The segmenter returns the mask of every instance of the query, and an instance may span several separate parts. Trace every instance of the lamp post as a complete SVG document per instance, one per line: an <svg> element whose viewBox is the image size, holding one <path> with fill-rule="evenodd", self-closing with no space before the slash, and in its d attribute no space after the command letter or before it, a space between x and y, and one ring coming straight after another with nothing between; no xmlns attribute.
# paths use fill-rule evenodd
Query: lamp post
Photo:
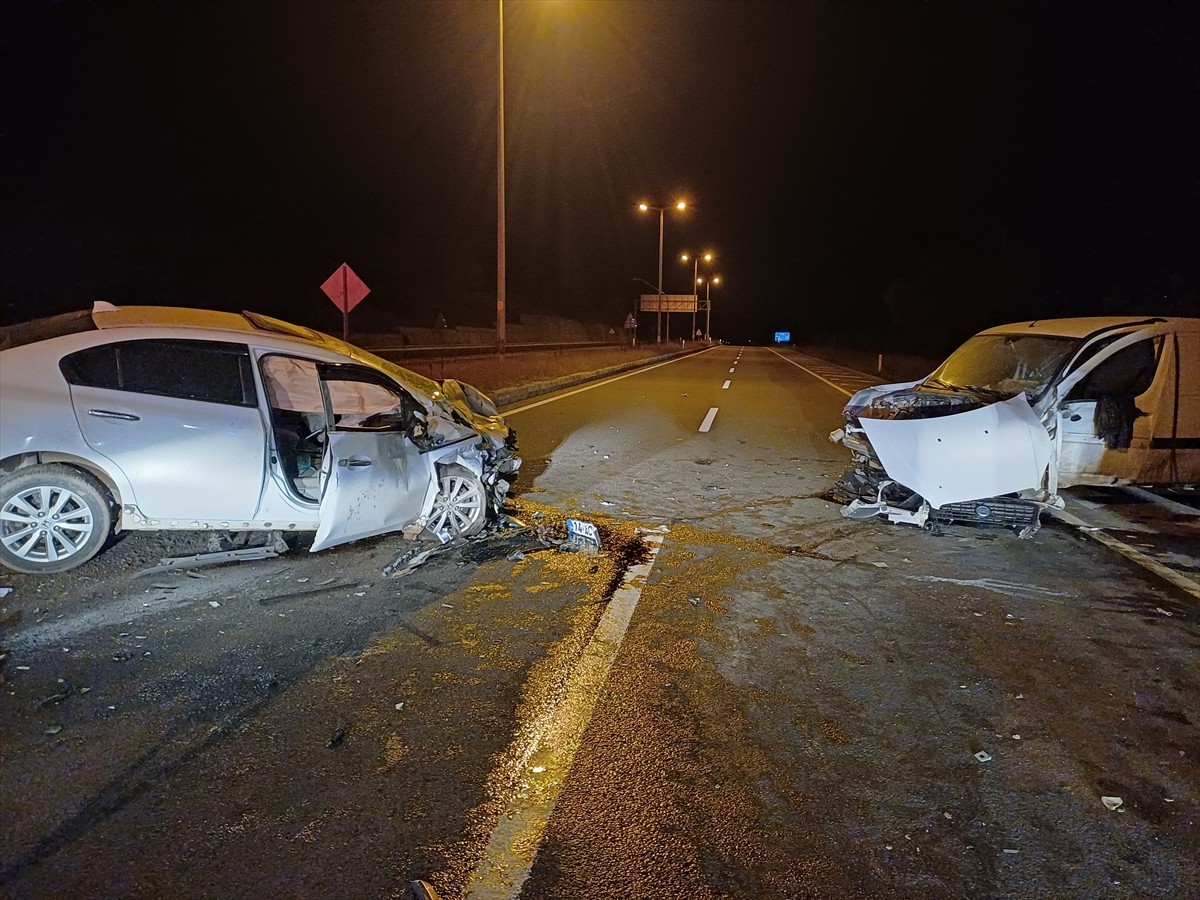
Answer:
<svg viewBox="0 0 1200 900"><path fill-rule="evenodd" d="M721 284L721 276L712 276L707 280L706 287L706 307L705 305L706 317L705 330L704 335L706 340L711 340L711 334L710 328L711 322L711 287L715 284Z"/></svg>
<svg viewBox="0 0 1200 900"><path fill-rule="evenodd" d="M672 208L682 211L686 209L687 205L685 201L679 200L670 207L656 206L650 205L644 202L638 204L638 209L642 212L654 210L659 213L658 269L658 278L657 291L659 299L658 304L659 308L656 317L656 343L661 342L662 304L662 294L663 255L665 219L665 209ZM669 331L669 318L668 320L668 333Z"/></svg>
<svg viewBox="0 0 1200 900"><path fill-rule="evenodd" d="M697 287L700 281L698 274L698 265L701 259L707 263L711 263L715 256L710 251L702 254L691 254L685 251L680 257L682 262L693 261L693 275L692 284L694 296L698 296L698 292ZM696 311L694 307L693 316L692 334L694 335L696 322L695 319ZM668 322L668 334L669 332L669 320Z"/></svg>
<svg viewBox="0 0 1200 900"><path fill-rule="evenodd" d="M498 103L497 170L497 290L496 313L496 347L498 356L504 356L506 339L506 266L505 201L505 140L504 107L504 0L497 0L498 8L499 38L498 69Z"/></svg>

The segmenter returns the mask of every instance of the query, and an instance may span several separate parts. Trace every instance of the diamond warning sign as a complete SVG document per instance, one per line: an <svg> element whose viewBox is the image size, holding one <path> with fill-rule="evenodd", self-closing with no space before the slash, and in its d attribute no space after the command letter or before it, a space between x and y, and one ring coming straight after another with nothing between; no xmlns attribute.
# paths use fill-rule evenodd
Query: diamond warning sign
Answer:
<svg viewBox="0 0 1200 900"><path fill-rule="evenodd" d="M370 290L345 262L320 286L322 290L343 313L348 313L368 294Z"/></svg>

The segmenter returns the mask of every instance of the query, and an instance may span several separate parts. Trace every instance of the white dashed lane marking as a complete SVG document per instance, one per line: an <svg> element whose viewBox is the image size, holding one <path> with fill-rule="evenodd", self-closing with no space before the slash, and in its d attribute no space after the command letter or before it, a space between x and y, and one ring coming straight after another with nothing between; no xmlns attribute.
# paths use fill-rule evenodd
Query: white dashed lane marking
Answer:
<svg viewBox="0 0 1200 900"><path fill-rule="evenodd" d="M712 407L708 412L700 426L699 431L702 432L708 432L710 429L718 411L718 407Z"/></svg>
<svg viewBox="0 0 1200 900"><path fill-rule="evenodd" d="M735 370L732 366L728 371L732 374Z"/></svg>
<svg viewBox="0 0 1200 900"><path fill-rule="evenodd" d="M732 382L730 380L726 380L723 384L722 388L723 390L727 390Z"/></svg>

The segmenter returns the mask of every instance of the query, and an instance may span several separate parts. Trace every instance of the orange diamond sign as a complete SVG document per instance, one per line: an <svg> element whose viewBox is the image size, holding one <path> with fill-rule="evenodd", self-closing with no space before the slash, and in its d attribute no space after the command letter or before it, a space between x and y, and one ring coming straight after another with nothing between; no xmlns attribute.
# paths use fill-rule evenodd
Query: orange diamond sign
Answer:
<svg viewBox="0 0 1200 900"><path fill-rule="evenodd" d="M368 294L370 290L345 262L320 286L322 290L343 313L348 313Z"/></svg>

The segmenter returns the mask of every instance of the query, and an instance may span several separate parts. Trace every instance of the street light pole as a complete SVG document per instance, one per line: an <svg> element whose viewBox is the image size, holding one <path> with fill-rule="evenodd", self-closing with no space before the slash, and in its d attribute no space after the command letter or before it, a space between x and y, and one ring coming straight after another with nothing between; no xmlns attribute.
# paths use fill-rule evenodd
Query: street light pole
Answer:
<svg viewBox="0 0 1200 900"><path fill-rule="evenodd" d="M659 216L658 271L657 283L658 305L656 316L656 343L661 342L662 297L663 261L665 218L665 208L658 208Z"/></svg>
<svg viewBox="0 0 1200 900"><path fill-rule="evenodd" d="M656 343L661 342L662 338L662 316L663 292L662 288L663 266L664 233L665 227L665 210L669 207L661 206L653 206L643 202L638 204L638 209L643 212L654 210L659 212L658 272L657 292L658 296L658 309L656 315ZM671 207L681 211L686 210L687 206L685 201L679 200ZM669 318L668 320L668 337L669 335Z"/></svg>
<svg viewBox="0 0 1200 900"><path fill-rule="evenodd" d="M693 295L698 303L698 287L699 282L698 269L698 264L702 257L706 263L710 263L714 257L710 251L702 255L685 252L681 256L681 261L687 262L690 256L694 264L692 281ZM693 321L692 332L690 336L694 335L695 329L695 307L693 313Z"/></svg>
<svg viewBox="0 0 1200 900"><path fill-rule="evenodd" d="M505 220L505 135L504 112L504 0L497 0L498 6L499 40L498 67L498 104L497 171L497 291L496 314L496 347L498 356L504 356L506 340L506 243Z"/></svg>
<svg viewBox="0 0 1200 900"><path fill-rule="evenodd" d="M710 328L711 322L711 286L715 283L719 284L721 280L719 276L712 276L708 281L706 292L706 315L705 340L711 340L711 332Z"/></svg>

